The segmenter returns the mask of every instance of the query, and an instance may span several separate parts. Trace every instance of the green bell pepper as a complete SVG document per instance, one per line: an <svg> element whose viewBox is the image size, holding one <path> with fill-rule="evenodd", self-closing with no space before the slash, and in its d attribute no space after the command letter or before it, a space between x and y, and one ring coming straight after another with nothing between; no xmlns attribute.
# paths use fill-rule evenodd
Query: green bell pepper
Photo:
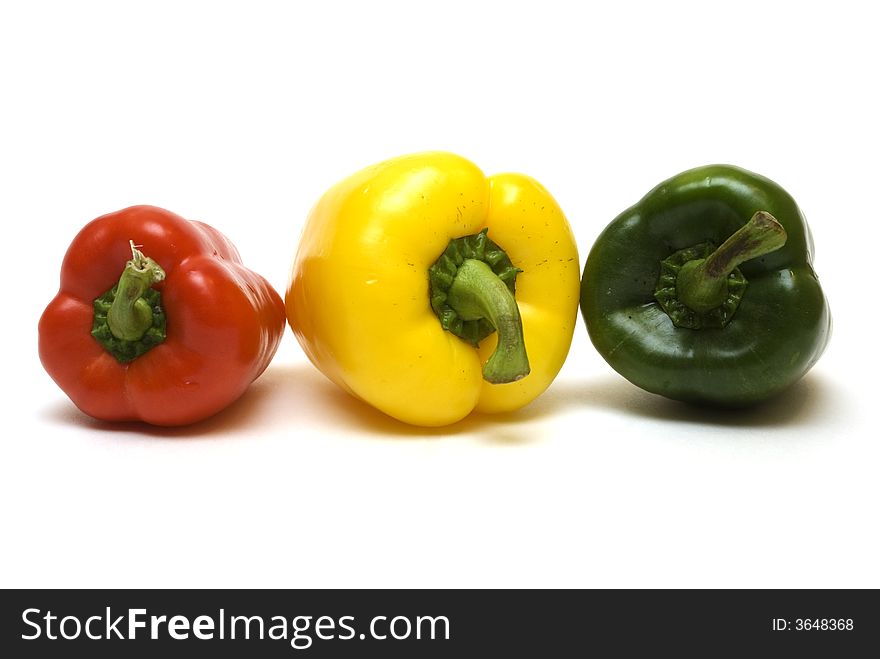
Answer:
<svg viewBox="0 0 880 659"><path fill-rule="evenodd" d="M596 241L586 261L581 287L581 310L594 346L616 371L641 388L673 399L702 404L736 407L757 403L780 393L804 375L821 356L832 330L828 305L812 265L812 238L804 217L792 197L771 180L736 167L715 165L689 170L662 183L611 222Z"/></svg>

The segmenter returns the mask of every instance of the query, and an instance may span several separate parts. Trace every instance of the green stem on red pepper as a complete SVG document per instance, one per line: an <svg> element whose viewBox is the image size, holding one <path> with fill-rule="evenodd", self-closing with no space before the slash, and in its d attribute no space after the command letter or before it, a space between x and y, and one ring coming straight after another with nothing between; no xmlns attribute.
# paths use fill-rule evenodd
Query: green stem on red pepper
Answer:
<svg viewBox="0 0 880 659"><path fill-rule="evenodd" d="M132 259L127 262L117 284L94 302L94 320L92 334L119 362L132 361L165 340L165 315L161 305L161 294L151 287L165 278L165 272L154 260L146 256L130 241Z"/></svg>

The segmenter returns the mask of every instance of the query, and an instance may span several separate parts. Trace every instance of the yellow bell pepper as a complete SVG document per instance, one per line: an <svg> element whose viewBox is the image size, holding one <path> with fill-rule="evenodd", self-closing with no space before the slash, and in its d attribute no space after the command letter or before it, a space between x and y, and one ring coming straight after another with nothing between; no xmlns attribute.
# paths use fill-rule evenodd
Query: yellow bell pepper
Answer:
<svg viewBox="0 0 880 659"><path fill-rule="evenodd" d="M439 426L456 422L474 411L501 412L519 409L541 394L552 383L568 354L580 298L577 245L564 214L550 194L535 180L516 173L487 177L472 163L451 153L431 152L388 160L354 174L326 192L309 215L293 266L285 301L290 325L311 362L340 387L394 418L416 425Z"/></svg>

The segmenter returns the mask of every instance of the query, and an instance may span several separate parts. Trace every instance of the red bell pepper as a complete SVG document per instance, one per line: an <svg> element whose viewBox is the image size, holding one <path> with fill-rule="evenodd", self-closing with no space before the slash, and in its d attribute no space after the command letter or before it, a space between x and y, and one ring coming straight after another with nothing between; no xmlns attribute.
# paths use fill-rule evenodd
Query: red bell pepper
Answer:
<svg viewBox="0 0 880 659"><path fill-rule="evenodd" d="M46 371L82 411L98 419L115 421L138 420L165 426L188 424L209 417L238 399L271 362L285 327L285 310L280 296L263 277L244 267L235 246L216 229L153 206L136 206L97 218L84 227L72 242L62 263L60 289L39 321L39 354Z"/></svg>

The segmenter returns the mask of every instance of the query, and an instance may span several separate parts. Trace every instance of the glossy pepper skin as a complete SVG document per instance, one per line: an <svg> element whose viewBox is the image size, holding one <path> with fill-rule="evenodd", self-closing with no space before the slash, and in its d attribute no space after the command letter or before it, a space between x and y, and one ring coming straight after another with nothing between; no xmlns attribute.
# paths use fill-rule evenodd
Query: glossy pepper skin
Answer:
<svg viewBox="0 0 880 659"><path fill-rule="evenodd" d="M615 370L640 388L674 399L707 405L738 407L754 404L780 393L804 375L820 357L830 336L831 319L827 302L812 266L813 241L803 215L792 197L778 185L762 176L731 166L715 165L689 170L662 183L611 222L596 241L586 261L582 281L581 308L593 345ZM787 238L783 246L739 265L747 283L738 306L725 326L696 329L675 326L656 298L661 261L680 250L706 242L721 246L758 211L770 212L784 228Z"/></svg>
<svg viewBox="0 0 880 659"><path fill-rule="evenodd" d="M135 206L94 219L74 238L62 263L60 289L39 321L39 354L46 371L82 411L95 418L111 421L137 420L162 426L190 424L215 414L240 397L269 364L283 335L285 320L283 301L265 279L244 266L234 245L216 229L153 206ZM164 280L151 287L160 292L166 335L165 340L123 364L92 335L97 300L115 285L133 250L130 240L164 270Z"/></svg>
<svg viewBox="0 0 880 659"><path fill-rule="evenodd" d="M579 267L575 241L564 214L549 193L533 179L519 174L485 175L472 163L453 154L433 152L395 158L362 170L332 187L311 210L294 263L286 299L289 323L309 358L327 377L348 392L396 419L415 425L438 426L454 423L474 411L501 412L521 408L544 391L555 377L567 355L577 315ZM491 384L482 378L483 365L497 346L497 331L480 341L477 348L443 328L432 307L432 286L428 271L454 239L478 234L488 228L488 238L503 249L518 272L514 286L531 373L507 384Z"/></svg>

